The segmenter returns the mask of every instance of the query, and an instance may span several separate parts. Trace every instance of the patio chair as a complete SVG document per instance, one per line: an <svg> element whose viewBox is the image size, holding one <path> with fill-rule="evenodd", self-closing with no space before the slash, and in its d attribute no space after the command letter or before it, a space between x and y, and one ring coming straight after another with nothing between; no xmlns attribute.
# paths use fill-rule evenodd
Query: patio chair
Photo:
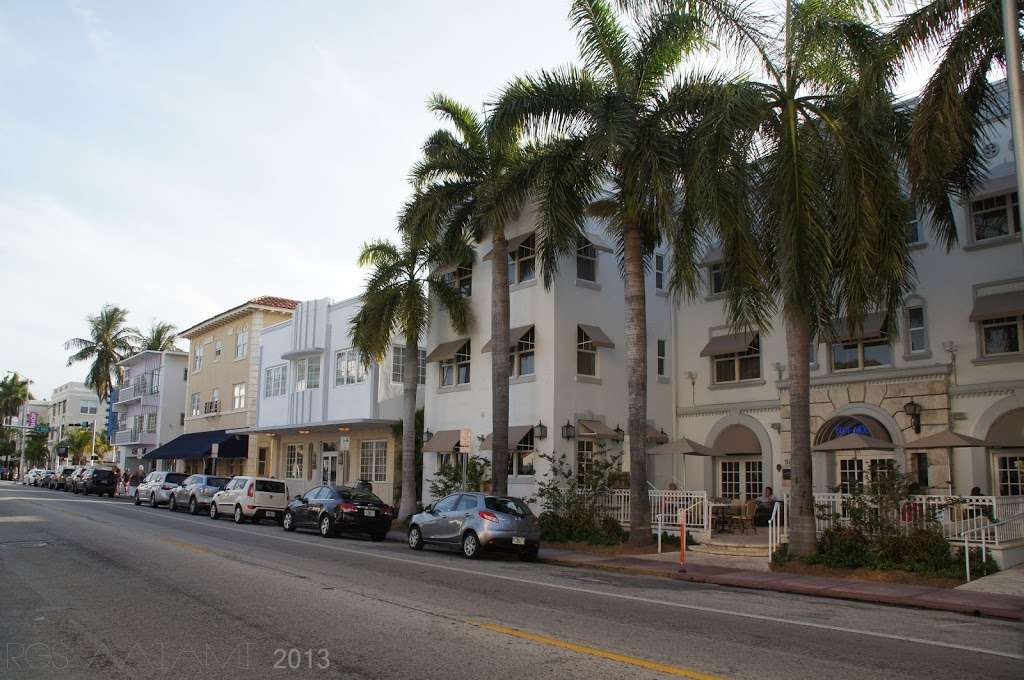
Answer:
<svg viewBox="0 0 1024 680"><path fill-rule="evenodd" d="M740 512L729 516L729 527L738 526L745 535L748 528L757 533L754 522L757 506L756 500L748 500L740 506Z"/></svg>

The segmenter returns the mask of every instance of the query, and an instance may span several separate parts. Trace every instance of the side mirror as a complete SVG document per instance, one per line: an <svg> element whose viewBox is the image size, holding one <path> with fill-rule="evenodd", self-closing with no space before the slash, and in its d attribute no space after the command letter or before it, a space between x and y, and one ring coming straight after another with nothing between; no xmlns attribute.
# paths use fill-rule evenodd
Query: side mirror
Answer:
<svg viewBox="0 0 1024 680"><path fill-rule="evenodd" d="M294 498L295 501L304 503L305 501L304 497L301 495L296 495Z"/></svg>
<svg viewBox="0 0 1024 680"><path fill-rule="evenodd" d="M434 503L430 503L432 504L428 504L424 509L424 512L430 514L434 513L435 509Z"/></svg>

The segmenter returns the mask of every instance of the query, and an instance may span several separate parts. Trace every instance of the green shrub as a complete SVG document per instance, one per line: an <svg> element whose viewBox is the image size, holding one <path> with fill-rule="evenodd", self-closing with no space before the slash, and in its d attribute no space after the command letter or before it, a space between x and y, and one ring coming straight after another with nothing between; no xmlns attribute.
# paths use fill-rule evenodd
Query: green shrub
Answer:
<svg viewBox="0 0 1024 680"><path fill-rule="evenodd" d="M859 530L847 528L834 528L825 531L819 541L819 552L804 559L808 564L823 564L832 568L856 568L872 566L874 561L869 541Z"/></svg>

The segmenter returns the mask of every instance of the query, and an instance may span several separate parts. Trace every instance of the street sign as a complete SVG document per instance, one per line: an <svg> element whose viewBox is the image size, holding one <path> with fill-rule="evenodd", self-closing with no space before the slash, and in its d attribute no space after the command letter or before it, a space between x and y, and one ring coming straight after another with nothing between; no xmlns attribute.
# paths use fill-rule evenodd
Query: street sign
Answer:
<svg viewBox="0 0 1024 680"><path fill-rule="evenodd" d="M52 429L47 425L37 425L32 428L33 432L44 434L48 434Z"/></svg>

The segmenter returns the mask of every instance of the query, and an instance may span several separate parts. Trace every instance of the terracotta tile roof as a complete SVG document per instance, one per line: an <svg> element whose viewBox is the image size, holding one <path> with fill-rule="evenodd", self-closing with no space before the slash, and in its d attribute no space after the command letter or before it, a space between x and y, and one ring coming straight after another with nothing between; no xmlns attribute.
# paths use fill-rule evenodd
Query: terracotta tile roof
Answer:
<svg viewBox="0 0 1024 680"><path fill-rule="evenodd" d="M287 309L294 309L298 306L299 301L273 296L261 296L248 300L249 304L255 304L265 306L277 307Z"/></svg>

